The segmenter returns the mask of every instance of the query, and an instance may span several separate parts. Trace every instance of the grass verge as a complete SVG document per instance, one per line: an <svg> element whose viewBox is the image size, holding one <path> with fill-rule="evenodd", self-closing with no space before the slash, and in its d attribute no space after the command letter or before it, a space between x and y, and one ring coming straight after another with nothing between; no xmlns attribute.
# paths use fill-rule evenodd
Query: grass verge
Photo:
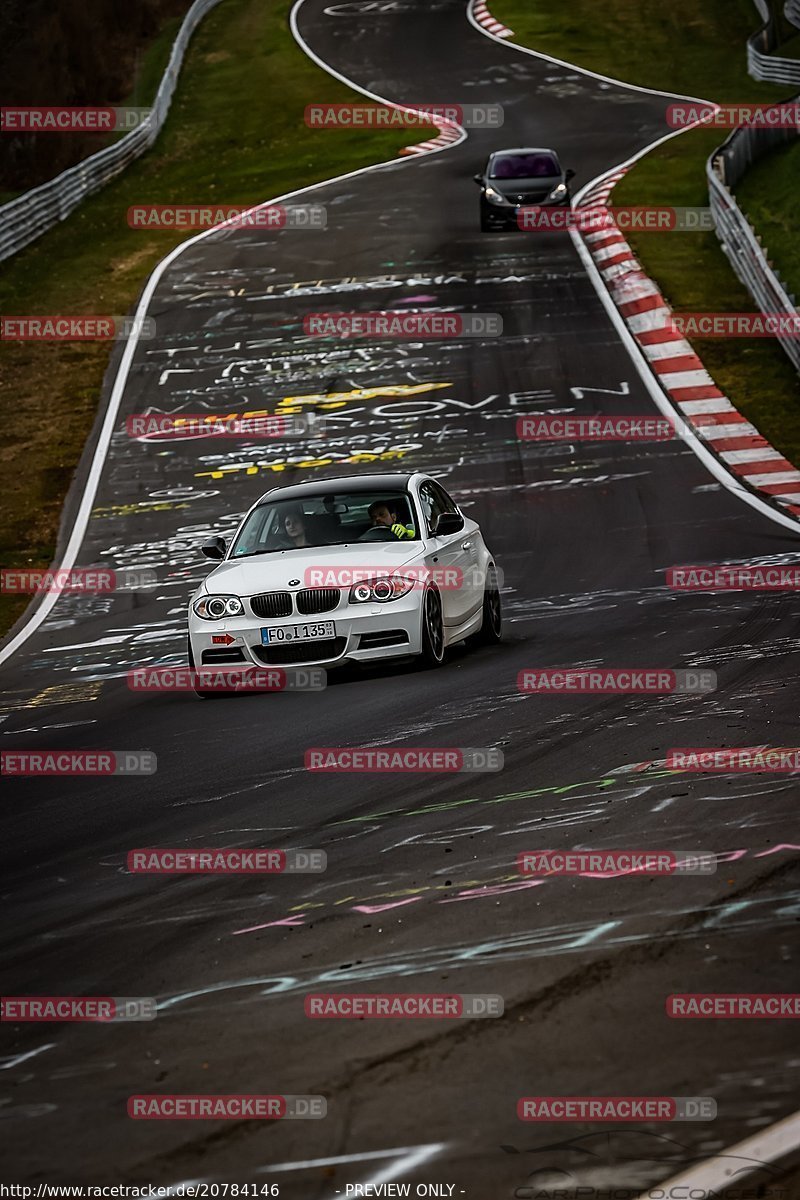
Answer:
<svg viewBox="0 0 800 1200"><path fill-rule="evenodd" d="M757 83L747 76L745 44L760 22L751 0L705 0L700 12L695 0L600 0L538 0L534 10L527 0L491 0L491 14L514 30L519 43L635 84L726 102L786 99L786 88ZM692 343L722 390L773 445L800 466L800 379L778 343L768 339L692 339ZM647 273L658 282L671 305L678 311L755 311L755 304L733 272L714 233L634 233L627 237ZM707 206L705 167L708 156L725 137L723 131L687 131L644 157L613 192L614 205ZM736 191L774 260L786 278L800 278L796 184L800 146L788 154L771 156L755 167Z"/></svg>
<svg viewBox="0 0 800 1200"><path fill-rule="evenodd" d="M188 234L128 228L125 212L134 203L202 202L255 203L310 183L395 156L402 146L423 140L419 130L317 132L306 127L302 116L307 102L362 99L316 67L296 45L287 28L289 0L266 5L260 0L227 0L206 18L192 39L168 121L154 148L60 225L0 267L0 312L7 314L111 314L129 311L153 266ZM53 558L62 504L97 411L103 374L109 359L109 343L21 343L1 342L0 416L7 434L0 458L4 471L4 506L0 518L0 561L7 567L44 568ZM175 31L171 26L154 44L140 82L139 96L154 90ZM0 595L0 630L7 630L24 609L28 599Z"/></svg>
<svg viewBox="0 0 800 1200"><path fill-rule="evenodd" d="M761 24L752 0L676 0L664 5L663 0L570 0L569 4L553 0L490 0L491 15L514 30L516 42L633 84L723 101L770 99L780 95L773 86L756 83L746 73L746 40Z"/></svg>
<svg viewBox="0 0 800 1200"><path fill-rule="evenodd" d="M755 164L736 187L737 202L759 234L773 264L777 268L788 291L794 294L796 305L800 296L800 217L798 213L798 182L800 178L800 138L793 143Z"/></svg>

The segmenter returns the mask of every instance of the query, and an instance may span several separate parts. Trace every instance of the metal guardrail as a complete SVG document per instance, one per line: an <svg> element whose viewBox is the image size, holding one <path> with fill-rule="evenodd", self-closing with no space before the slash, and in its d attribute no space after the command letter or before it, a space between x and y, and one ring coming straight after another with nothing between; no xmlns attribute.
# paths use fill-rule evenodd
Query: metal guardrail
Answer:
<svg viewBox="0 0 800 1200"><path fill-rule="evenodd" d="M733 131L726 141L712 153L707 163L710 208L718 238L736 274L765 314L796 312L795 299L786 289L770 264L755 232L738 206L732 189L752 164L774 149L797 139L799 131L793 127L767 129L742 126ZM800 339L780 337L779 341L795 367L800 373Z"/></svg>
<svg viewBox="0 0 800 1200"><path fill-rule="evenodd" d="M784 8L784 14L787 20L800 29L800 0L786 0Z"/></svg>
<svg viewBox="0 0 800 1200"><path fill-rule="evenodd" d="M152 146L164 124L174 93L185 53L192 35L200 22L222 0L195 0L185 17L172 48L170 59L162 79L151 111L138 127L110 146L82 160L53 179L29 191L0 207L0 261L9 258L65 218L89 196L100 189Z"/></svg>
<svg viewBox="0 0 800 1200"><path fill-rule="evenodd" d="M768 0L753 0L764 23L761 28L747 40L747 54L748 72L752 78L762 81L790 85L800 85L800 59L783 58L773 53L779 48L780 42L778 20ZM787 0L785 11L790 20L793 20L788 11L791 7L796 10L796 23L800 24L800 0Z"/></svg>

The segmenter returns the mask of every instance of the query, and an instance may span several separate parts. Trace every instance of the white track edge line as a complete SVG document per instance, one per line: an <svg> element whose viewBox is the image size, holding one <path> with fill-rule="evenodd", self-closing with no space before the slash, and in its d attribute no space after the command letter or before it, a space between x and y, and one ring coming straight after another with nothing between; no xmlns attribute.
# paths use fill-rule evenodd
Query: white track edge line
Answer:
<svg viewBox="0 0 800 1200"><path fill-rule="evenodd" d="M800 1145L800 1110L746 1139L720 1152L720 1156L757 1158L761 1160L760 1165L753 1165L751 1170L742 1170L736 1174L736 1181L758 1172L761 1165L768 1165L786 1157ZM676 1186L689 1186L705 1189L705 1194L710 1197L719 1188L731 1185L731 1166L714 1161L694 1166L657 1186L659 1191L668 1197Z"/></svg>
<svg viewBox="0 0 800 1200"><path fill-rule="evenodd" d="M438 1156L446 1147L448 1143L433 1143L416 1147L397 1161L392 1163L372 1174L363 1185L364 1189L377 1187L394 1179L399 1175L405 1174Z"/></svg>
<svg viewBox="0 0 800 1200"><path fill-rule="evenodd" d="M467 16L469 21L479 32L504 46L509 47L522 53L545 60L595 79L621 87L651 95L660 95L676 99L693 101L705 105L711 105L713 102L679 93L648 88L598 73L582 66L560 59L541 51L537 51L516 42L510 42L495 35L478 21L474 15L476 0L467 0ZM685 132L684 128L675 132Z"/></svg>

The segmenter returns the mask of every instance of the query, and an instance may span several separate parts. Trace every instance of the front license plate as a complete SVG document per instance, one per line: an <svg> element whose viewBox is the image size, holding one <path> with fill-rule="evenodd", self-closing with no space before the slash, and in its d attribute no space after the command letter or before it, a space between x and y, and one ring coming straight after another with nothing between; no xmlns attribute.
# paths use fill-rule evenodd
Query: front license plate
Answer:
<svg viewBox="0 0 800 1200"><path fill-rule="evenodd" d="M262 628L261 633L262 645L279 644L303 640L319 640L335 638L335 623L331 621L322 622Z"/></svg>

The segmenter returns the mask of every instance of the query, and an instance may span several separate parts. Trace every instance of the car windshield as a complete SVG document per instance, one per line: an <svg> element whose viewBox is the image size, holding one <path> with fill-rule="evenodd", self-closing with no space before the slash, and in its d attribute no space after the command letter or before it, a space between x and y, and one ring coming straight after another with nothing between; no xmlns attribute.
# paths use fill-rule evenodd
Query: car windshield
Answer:
<svg viewBox="0 0 800 1200"><path fill-rule="evenodd" d="M343 545L356 542L393 541L396 537L390 527L397 522L405 527L404 541L418 541L419 537L410 497L404 492L356 492L325 492L304 495L296 499L282 499L268 500L257 506L246 519L232 549L231 557L236 558L309 547Z"/></svg>
<svg viewBox="0 0 800 1200"><path fill-rule="evenodd" d="M533 154L516 154L495 158L492 163L489 177L496 179L540 178L557 176L561 174L560 167L552 154L535 153Z"/></svg>

